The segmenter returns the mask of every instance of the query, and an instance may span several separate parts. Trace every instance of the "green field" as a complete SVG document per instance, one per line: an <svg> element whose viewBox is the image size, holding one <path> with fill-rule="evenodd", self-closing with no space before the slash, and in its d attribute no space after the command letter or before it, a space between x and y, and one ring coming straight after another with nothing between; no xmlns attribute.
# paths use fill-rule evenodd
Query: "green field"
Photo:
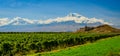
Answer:
<svg viewBox="0 0 120 56"><path fill-rule="evenodd" d="M44 53L41 55L46 56L120 56L120 36L115 36L115 37L104 39L97 41L94 43L89 43L84 45L76 46L78 47L66 48L65 50L61 50L57 52L52 52ZM41 54L36 54L36 56L39 56Z"/></svg>
<svg viewBox="0 0 120 56"><path fill-rule="evenodd" d="M52 50L57 50L70 47L73 46L85 44L89 42L93 43L94 42L97 40L105 38L107 38L120 35L119 33L80 33L64 32L8 32L4 33L6 32L1 32L0 35L0 56L21 56L31 54L45 52L54 51Z"/></svg>

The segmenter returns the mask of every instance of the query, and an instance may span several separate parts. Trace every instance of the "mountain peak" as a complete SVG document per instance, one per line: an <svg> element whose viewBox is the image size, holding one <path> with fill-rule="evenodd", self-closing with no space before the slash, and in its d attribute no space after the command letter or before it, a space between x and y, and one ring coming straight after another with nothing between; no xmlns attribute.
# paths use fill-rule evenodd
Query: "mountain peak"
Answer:
<svg viewBox="0 0 120 56"><path fill-rule="evenodd" d="M16 18L12 18L14 19L10 21L9 24L14 25L21 25L30 24L35 23L33 21L28 19L19 17L14 17Z"/></svg>
<svg viewBox="0 0 120 56"><path fill-rule="evenodd" d="M83 16L77 13L71 13L67 16L72 17L76 17L81 18L79 17Z"/></svg>
<svg viewBox="0 0 120 56"><path fill-rule="evenodd" d="M16 19L19 20L17 19L21 19L23 18L16 16L18 17L13 18Z"/></svg>

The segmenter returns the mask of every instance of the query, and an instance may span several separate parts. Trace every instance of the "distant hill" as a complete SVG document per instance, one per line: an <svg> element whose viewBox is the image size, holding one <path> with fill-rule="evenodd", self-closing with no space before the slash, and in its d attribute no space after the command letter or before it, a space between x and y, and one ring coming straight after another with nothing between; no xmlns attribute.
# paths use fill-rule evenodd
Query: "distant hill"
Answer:
<svg viewBox="0 0 120 56"><path fill-rule="evenodd" d="M120 29L117 29L109 25L103 24L105 25L101 25L96 27L90 27L86 26L83 28L81 28L75 32L93 32L104 33L113 32L120 33Z"/></svg>

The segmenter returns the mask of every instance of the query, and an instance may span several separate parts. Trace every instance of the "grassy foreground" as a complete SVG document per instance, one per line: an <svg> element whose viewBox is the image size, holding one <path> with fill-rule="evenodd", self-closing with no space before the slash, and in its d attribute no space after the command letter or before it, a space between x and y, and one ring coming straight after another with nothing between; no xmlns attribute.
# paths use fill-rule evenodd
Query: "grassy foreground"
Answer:
<svg viewBox="0 0 120 56"><path fill-rule="evenodd" d="M40 53L33 55L30 56L42 56L40 55L45 56L120 56L120 36L115 36L115 37L104 39L97 41L93 43L89 43L84 45L81 45L76 47L66 48L65 50L61 50L57 52L49 52L38 54Z"/></svg>

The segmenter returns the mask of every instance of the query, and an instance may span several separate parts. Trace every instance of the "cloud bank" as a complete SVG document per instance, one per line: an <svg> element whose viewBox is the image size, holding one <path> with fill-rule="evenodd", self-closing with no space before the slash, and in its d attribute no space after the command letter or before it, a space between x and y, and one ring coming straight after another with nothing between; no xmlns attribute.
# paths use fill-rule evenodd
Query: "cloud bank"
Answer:
<svg viewBox="0 0 120 56"><path fill-rule="evenodd" d="M0 26L11 25L22 25L35 24L50 24L54 22L59 22L57 23L61 22L74 21L76 23L84 23L88 24L95 23L100 22L98 23L104 24L113 25L113 24L105 21L101 19L99 19L92 17L94 18L89 18L81 15L77 13L70 13L70 14L64 17L58 17L53 19L41 20L33 20L26 18L16 17L12 19L6 18L0 18Z"/></svg>

